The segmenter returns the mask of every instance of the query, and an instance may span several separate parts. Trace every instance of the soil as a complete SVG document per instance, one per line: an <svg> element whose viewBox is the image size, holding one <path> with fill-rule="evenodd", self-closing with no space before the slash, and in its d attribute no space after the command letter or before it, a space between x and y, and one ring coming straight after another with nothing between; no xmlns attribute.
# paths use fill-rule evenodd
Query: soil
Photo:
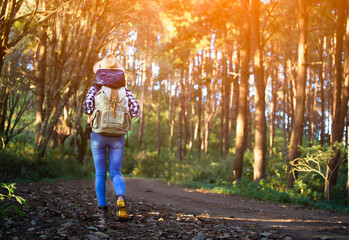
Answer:
<svg viewBox="0 0 349 240"><path fill-rule="evenodd" d="M26 216L20 216L14 213L9 216L1 215L0 222L0 239L67 239L71 240L80 239L96 240L101 239L192 239L196 240L213 239L282 239L286 240L299 239L349 239L349 214L320 210L314 210L298 206L263 202L237 196L211 193L213 192L192 189L155 180L147 179L125 178L128 210L130 217L128 222L118 222L115 195L109 179L107 185L107 197L109 208L109 216L107 220L99 219L98 214L97 203L93 180L61 180L50 183L34 183L18 184L15 194L26 199L29 207L20 207ZM12 205L17 205L13 199Z"/></svg>

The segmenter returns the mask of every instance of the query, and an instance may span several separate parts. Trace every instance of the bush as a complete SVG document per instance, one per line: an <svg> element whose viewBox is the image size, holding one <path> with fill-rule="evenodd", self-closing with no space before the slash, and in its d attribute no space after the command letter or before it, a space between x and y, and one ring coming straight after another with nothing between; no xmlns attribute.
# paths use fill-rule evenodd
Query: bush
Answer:
<svg viewBox="0 0 349 240"><path fill-rule="evenodd" d="M0 178L4 181L18 180L21 181L37 181L45 179L60 178L82 178L89 177L93 171L93 160L83 164L78 162L75 156L74 149L67 147L57 147L55 150L48 148L41 165L36 157L35 150L35 146L28 139L18 138L8 144L5 149L0 150Z"/></svg>

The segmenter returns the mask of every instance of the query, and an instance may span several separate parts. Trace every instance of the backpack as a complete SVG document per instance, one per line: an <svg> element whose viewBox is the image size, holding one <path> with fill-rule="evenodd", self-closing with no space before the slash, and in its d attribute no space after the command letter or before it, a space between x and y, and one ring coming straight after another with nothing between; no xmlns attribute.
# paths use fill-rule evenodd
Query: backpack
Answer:
<svg viewBox="0 0 349 240"><path fill-rule="evenodd" d="M126 134L131 128L131 117L129 111L128 102L129 100L127 96L125 87L115 89L103 86L95 96L95 106L94 110L92 114L92 131L99 134L106 136L122 136Z"/></svg>

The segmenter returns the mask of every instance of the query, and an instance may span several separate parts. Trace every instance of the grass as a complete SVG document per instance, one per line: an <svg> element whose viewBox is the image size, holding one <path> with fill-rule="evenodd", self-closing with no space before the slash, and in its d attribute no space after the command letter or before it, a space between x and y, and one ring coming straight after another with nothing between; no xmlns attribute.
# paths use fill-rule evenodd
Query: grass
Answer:
<svg viewBox="0 0 349 240"><path fill-rule="evenodd" d="M182 185L189 187L199 189L203 189L212 191L216 193L225 194L230 194L240 196L244 196L249 198L272 202L287 204L292 204L301 205L312 208L317 209L325 209L338 212L344 212L349 213L349 201L344 197L339 197L335 200L327 201L320 199L315 200L310 197L307 197L297 192L297 189L290 189L278 190L273 187L269 184L263 181L256 183L251 180L247 178L243 178L231 184L219 185L214 184L205 182L189 182Z"/></svg>

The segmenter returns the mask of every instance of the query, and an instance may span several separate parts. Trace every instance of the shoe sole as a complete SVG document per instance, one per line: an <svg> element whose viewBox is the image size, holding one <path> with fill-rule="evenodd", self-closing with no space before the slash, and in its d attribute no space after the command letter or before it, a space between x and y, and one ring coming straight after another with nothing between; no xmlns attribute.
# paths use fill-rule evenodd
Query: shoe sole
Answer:
<svg viewBox="0 0 349 240"><path fill-rule="evenodd" d="M119 210L118 217L120 221L127 221L128 219L128 213L127 213L125 201L124 201L120 199L121 200L117 200L117 206Z"/></svg>

